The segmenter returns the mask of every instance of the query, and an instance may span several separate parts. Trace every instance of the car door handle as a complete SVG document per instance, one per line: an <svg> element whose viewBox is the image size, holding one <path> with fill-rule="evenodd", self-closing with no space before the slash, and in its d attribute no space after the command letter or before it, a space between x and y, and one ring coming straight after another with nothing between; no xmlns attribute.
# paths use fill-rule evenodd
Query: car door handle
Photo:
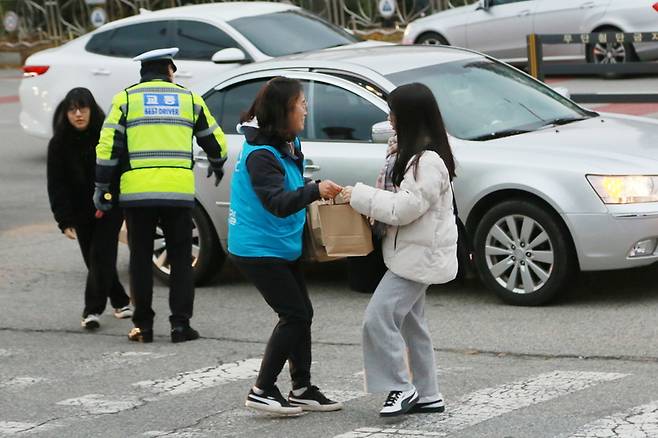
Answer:
<svg viewBox="0 0 658 438"><path fill-rule="evenodd" d="M96 76L109 76L111 73L111 71L107 69L101 68L99 69L95 69L91 70L91 73Z"/></svg>
<svg viewBox="0 0 658 438"><path fill-rule="evenodd" d="M580 5L581 10L582 9L586 9L595 7L595 3L593 2L587 2Z"/></svg>
<svg viewBox="0 0 658 438"><path fill-rule="evenodd" d="M525 17L530 15L531 11L529 9L521 11L518 15L520 17Z"/></svg>
<svg viewBox="0 0 658 438"><path fill-rule="evenodd" d="M185 71L179 71L175 73L175 76L181 78L192 78L193 76L193 74L189 72Z"/></svg>

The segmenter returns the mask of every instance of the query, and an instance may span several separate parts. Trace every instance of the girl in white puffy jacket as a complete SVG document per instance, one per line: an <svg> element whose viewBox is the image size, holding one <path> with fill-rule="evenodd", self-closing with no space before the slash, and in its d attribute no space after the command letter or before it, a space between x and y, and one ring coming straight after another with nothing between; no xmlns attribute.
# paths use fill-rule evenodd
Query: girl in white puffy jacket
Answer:
<svg viewBox="0 0 658 438"><path fill-rule="evenodd" d="M394 416L406 413L444 412L443 396L439 392L433 346L424 313L426 290L430 284L445 283L455 278L457 271L457 230L453 208L451 182L455 174L455 164L439 109L433 94L425 85L414 83L398 87L389 95L390 120L397 135L397 151L389 155L377 188L359 183L343 190L353 209L387 226L382 246L384 261L388 269L373 295L365 313L363 328L363 342L366 385L368 392L389 392L381 412L380 416Z"/></svg>

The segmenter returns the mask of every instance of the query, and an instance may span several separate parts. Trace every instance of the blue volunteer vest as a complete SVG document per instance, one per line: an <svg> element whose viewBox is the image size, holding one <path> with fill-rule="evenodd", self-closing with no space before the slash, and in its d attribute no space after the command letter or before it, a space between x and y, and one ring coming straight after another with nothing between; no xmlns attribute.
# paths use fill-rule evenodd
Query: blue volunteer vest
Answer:
<svg viewBox="0 0 658 438"><path fill-rule="evenodd" d="M272 146L255 146L245 142L237 161L231 183L231 194L228 221L228 249L231 254L243 257L274 257L292 261L298 259L302 253L302 237L306 216L305 208L284 218L278 217L267 211L253 189L246 164L248 156L254 151L264 149L269 151L278 159L284 170L285 174L284 186L286 190L293 191L304 186L304 177L292 159L285 157ZM300 148L297 140L295 147Z"/></svg>

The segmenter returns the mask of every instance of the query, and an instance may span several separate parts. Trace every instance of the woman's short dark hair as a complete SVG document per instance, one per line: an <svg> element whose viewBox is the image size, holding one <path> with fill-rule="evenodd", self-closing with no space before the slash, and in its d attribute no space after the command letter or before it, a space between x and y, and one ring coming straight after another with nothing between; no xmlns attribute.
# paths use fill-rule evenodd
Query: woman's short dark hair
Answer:
<svg viewBox="0 0 658 438"><path fill-rule="evenodd" d="M418 83L411 83L398 87L388 95L388 104L395 118L395 122L398 142L398 150L396 160L393 167L392 178L394 184L399 187L409 166L415 171L422 151L429 150L437 152L446 165L451 181L455 176L455 163L439 107L431 90L425 85Z"/></svg>
<svg viewBox="0 0 658 438"><path fill-rule="evenodd" d="M54 137L58 137L65 136L74 131L75 129L70 123L67 116L67 111L82 108L90 108L90 119L87 131L100 133L105 116L104 113L95 100L91 92L87 88L79 87L70 90L56 108L54 113L53 122L53 129Z"/></svg>
<svg viewBox="0 0 658 438"><path fill-rule="evenodd" d="M253 119L254 117L258 120L259 133L277 143L293 140L297 133L290 132L289 125L289 115L297 99L303 91L302 83L299 80L282 77L275 77L267 82L259 91L249 110L242 114L240 121L243 123Z"/></svg>

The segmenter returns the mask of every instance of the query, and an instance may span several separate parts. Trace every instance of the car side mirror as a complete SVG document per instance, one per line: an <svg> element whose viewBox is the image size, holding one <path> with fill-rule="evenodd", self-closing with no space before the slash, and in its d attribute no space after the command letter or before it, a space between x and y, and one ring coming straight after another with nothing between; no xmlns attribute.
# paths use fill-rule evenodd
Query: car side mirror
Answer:
<svg viewBox="0 0 658 438"><path fill-rule="evenodd" d="M244 64L249 62L244 52L237 48L226 48L216 52L212 57L211 60L213 63L220 64L237 63Z"/></svg>
<svg viewBox="0 0 658 438"><path fill-rule="evenodd" d="M372 141L375 143L387 143L389 138L396 134L390 122L391 121L384 121L375 124L372 126L371 133Z"/></svg>
<svg viewBox="0 0 658 438"><path fill-rule="evenodd" d="M491 8L492 4L492 0L479 0L476 10L482 10L487 11Z"/></svg>
<svg viewBox="0 0 658 438"><path fill-rule="evenodd" d="M570 91L565 87L554 87L553 90L562 96L568 99L572 98L571 97Z"/></svg>

